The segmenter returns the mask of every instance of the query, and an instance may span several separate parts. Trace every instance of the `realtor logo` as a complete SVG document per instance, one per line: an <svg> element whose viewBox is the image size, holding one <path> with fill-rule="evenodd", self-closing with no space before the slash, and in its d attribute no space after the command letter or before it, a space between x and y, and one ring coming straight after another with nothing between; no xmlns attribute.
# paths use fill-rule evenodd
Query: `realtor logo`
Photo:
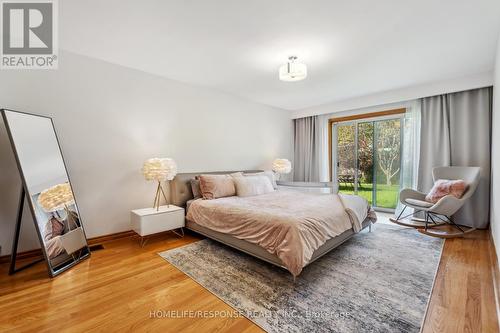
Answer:
<svg viewBox="0 0 500 333"><path fill-rule="evenodd" d="M1 44L2 47L0 69L57 69L58 58L57 53L57 14L56 7L57 3L53 0L33 0L28 2L16 0L0 0L2 17L1 32L2 39Z"/></svg>

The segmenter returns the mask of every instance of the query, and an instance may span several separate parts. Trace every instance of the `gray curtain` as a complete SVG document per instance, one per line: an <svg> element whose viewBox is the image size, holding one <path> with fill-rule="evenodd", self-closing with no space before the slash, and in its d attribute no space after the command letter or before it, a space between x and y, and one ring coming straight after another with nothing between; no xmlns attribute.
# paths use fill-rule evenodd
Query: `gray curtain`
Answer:
<svg viewBox="0 0 500 333"><path fill-rule="evenodd" d="M320 180L320 146L321 134L319 120L319 116L312 116L294 120L294 154L293 177L294 181L316 182Z"/></svg>
<svg viewBox="0 0 500 333"><path fill-rule="evenodd" d="M418 181L418 190L427 193L433 185L432 174L432 168L436 166L481 166L481 178L480 183L475 193L463 207L453 217L458 224L480 228L486 228L489 221L490 183L491 126L492 108L492 94L494 90L490 87L430 97L422 99L420 157Z"/></svg>

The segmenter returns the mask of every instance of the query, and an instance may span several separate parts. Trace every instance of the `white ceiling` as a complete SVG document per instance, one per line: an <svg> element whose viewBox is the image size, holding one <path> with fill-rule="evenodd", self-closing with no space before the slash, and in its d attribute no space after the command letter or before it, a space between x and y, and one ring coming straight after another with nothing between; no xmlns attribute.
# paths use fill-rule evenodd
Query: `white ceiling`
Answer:
<svg viewBox="0 0 500 333"><path fill-rule="evenodd" d="M65 0L59 1L60 19L60 47L70 51L188 83L206 86L262 103L292 110L403 87L478 73L492 70L500 25L500 0L363 0L351 1L327 0L321 1L243 0L146 0ZM278 80L278 68L290 55L296 55L308 65L308 79L298 82L282 82Z"/></svg>

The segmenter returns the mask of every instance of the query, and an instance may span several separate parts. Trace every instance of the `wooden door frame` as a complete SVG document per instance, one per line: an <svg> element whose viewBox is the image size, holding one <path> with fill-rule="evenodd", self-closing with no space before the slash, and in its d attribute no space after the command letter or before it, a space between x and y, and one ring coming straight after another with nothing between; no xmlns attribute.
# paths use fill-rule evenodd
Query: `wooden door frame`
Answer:
<svg viewBox="0 0 500 333"><path fill-rule="evenodd" d="M358 114L348 116L333 118L328 119L328 147L329 169L329 177L330 181L333 181L333 169L332 142L333 134L332 132L333 124L336 123L346 122L356 120L373 118L393 115L397 115L402 114L406 112L406 108L397 108L399 109L394 109L382 111L368 113Z"/></svg>

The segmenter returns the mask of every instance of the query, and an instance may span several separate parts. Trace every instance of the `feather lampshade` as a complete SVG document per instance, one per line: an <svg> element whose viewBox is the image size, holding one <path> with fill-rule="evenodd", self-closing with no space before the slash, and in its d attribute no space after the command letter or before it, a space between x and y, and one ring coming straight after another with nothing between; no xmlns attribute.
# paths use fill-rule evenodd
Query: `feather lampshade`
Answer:
<svg viewBox="0 0 500 333"><path fill-rule="evenodd" d="M142 170L145 179L149 181L153 180L158 182L157 190L154 201L154 208L159 209L161 196L163 196L168 206L168 201L166 197L165 193L161 185L161 181L169 181L173 179L177 173L177 166L174 160L169 158L150 158L144 162Z"/></svg>
<svg viewBox="0 0 500 333"><path fill-rule="evenodd" d="M79 227L74 218L78 219L78 215L70 210L68 206L70 206L75 203L72 190L70 185L67 181L66 183L58 184L52 187L41 192L38 198L38 203L46 213L53 213L64 209L67 215L68 223L71 222L75 227ZM70 224L67 225L71 228Z"/></svg>
<svg viewBox="0 0 500 333"><path fill-rule="evenodd" d="M278 175L278 179L280 174L287 174L291 172L291 162L287 159L275 159L272 166L272 170Z"/></svg>
<svg viewBox="0 0 500 333"><path fill-rule="evenodd" d="M45 212L52 212L64 209L68 206L74 204L74 200L71 188L69 183L63 183L54 186L41 192L38 198L39 205L43 208Z"/></svg>

